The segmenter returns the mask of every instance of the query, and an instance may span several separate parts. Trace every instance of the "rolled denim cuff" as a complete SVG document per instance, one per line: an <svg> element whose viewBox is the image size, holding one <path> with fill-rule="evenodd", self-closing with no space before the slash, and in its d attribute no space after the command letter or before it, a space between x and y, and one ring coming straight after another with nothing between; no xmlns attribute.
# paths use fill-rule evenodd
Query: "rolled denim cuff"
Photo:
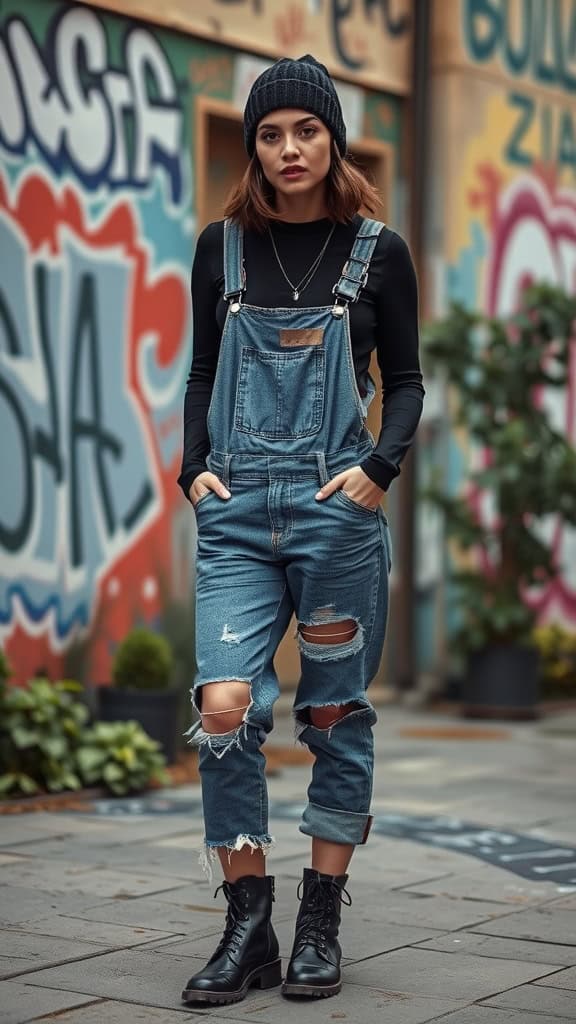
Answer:
<svg viewBox="0 0 576 1024"><path fill-rule="evenodd" d="M359 813L346 810L328 808L314 803L309 803L305 809L299 829L304 834L337 843L359 845L366 843L373 819L372 815L368 813Z"/></svg>

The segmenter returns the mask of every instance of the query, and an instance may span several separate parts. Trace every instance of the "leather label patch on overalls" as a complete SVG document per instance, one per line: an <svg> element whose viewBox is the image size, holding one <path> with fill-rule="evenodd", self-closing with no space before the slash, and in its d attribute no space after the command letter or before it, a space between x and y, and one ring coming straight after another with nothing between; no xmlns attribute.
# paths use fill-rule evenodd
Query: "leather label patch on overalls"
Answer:
<svg viewBox="0 0 576 1024"><path fill-rule="evenodd" d="M307 329L280 329L280 343L281 347L292 347L315 346L323 345L324 328L311 328Z"/></svg>

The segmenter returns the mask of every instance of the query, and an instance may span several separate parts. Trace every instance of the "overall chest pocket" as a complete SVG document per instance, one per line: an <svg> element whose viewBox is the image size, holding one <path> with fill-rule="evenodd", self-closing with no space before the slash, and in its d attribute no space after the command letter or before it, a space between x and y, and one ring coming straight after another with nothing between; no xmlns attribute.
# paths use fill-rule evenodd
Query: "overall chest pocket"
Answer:
<svg viewBox="0 0 576 1024"><path fill-rule="evenodd" d="M289 440L316 434L321 427L323 415L325 362L323 348L313 346L287 352L265 352L243 345L241 356L235 408L235 427L239 430L265 438Z"/></svg>

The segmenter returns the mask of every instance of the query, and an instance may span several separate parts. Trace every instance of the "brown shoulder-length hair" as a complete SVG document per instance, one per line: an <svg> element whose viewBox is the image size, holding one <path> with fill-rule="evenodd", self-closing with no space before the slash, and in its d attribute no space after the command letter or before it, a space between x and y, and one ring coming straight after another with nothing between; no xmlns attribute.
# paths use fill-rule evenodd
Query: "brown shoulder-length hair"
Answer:
<svg viewBox="0 0 576 1024"><path fill-rule="evenodd" d="M326 198L329 218L336 222L348 223L362 208L374 214L382 202L379 191L354 164L349 157L342 157L334 142L332 142L332 159L326 182ZM225 206L224 217L229 218L245 228L263 232L269 220L282 220L274 205L274 190L265 177L258 156L254 154L240 182L232 189Z"/></svg>

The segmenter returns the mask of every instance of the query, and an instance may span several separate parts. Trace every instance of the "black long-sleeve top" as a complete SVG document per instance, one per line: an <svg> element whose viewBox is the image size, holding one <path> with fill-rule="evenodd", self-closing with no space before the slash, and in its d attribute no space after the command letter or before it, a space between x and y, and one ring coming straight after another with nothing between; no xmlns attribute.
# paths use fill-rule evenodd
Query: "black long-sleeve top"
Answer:
<svg viewBox="0 0 576 1024"><path fill-rule="evenodd" d="M353 363L360 396L365 397L371 352L375 348L382 379L382 424L375 448L360 466L374 482L385 491L400 471L400 464L411 443L420 418L424 393L418 355L418 311L416 276L407 245L396 232L384 227L377 241L367 281L358 301L349 305ZM207 225L198 238L192 272L193 356L184 402L184 438L182 468L178 481L187 498L194 478L205 469L210 446L206 420L215 376L227 306L224 299L223 220ZM247 285L243 301L260 307L325 306L334 303L332 289L351 250L362 218L357 215L350 224L338 224L317 272L297 303L278 265L268 233L245 231L244 250ZM322 247L332 225L328 218L305 223L275 222L271 225L280 258L290 281L298 282Z"/></svg>

